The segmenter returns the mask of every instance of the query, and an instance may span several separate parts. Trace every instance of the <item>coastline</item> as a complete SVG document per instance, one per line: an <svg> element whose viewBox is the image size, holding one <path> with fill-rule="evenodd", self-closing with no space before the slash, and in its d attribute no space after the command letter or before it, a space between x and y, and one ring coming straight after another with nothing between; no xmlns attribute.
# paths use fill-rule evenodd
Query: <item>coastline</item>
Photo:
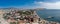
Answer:
<svg viewBox="0 0 60 24"><path fill-rule="evenodd" d="M48 23L49 24L49 21L45 20L39 17L39 16L36 12L35 10L33 15L37 15L37 18L40 18L40 19L41 20L36 22L35 23L36 24L40 23L39 24L44 24ZM59 23L60 24L59 22L55 22L51 21L51 23ZM33 24L34 22L32 22ZM43 23L41 23L41 22L42 22Z"/></svg>
<svg viewBox="0 0 60 24"><path fill-rule="evenodd" d="M41 24L45 24L48 23L49 24L49 22L53 23L60 24L59 22L49 21L45 20L41 18L39 16L36 12L35 10L35 14L40 18L41 21L39 22L46 22Z"/></svg>

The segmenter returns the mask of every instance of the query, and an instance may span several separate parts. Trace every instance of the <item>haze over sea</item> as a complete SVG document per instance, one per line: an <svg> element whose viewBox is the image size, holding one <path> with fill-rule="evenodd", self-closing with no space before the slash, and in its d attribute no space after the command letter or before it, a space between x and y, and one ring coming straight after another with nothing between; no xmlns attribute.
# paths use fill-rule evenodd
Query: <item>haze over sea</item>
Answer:
<svg viewBox="0 0 60 24"><path fill-rule="evenodd" d="M53 21L60 22L60 10L58 9L47 9L45 10L38 10L37 13L41 18L49 21ZM54 18L47 19L49 16L54 17Z"/></svg>

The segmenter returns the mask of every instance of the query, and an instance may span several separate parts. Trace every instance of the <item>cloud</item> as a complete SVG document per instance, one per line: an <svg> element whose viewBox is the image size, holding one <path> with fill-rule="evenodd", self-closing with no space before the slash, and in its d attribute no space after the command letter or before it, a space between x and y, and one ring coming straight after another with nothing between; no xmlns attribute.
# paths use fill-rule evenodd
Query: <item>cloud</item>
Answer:
<svg viewBox="0 0 60 24"><path fill-rule="evenodd" d="M35 2L35 4L40 5L37 7L39 7L50 9L60 9L60 2L56 2L52 3L48 2Z"/></svg>

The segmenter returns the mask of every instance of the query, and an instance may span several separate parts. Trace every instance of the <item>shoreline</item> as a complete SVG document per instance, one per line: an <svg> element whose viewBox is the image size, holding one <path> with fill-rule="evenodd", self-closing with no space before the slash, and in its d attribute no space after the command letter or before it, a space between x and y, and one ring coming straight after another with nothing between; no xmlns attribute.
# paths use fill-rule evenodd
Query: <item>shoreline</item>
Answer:
<svg viewBox="0 0 60 24"><path fill-rule="evenodd" d="M60 24L59 22L51 21L45 20L41 18L40 17L41 22L44 21L48 23L50 22ZM39 17L39 16L36 12L35 10L36 15Z"/></svg>
<svg viewBox="0 0 60 24"><path fill-rule="evenodd" d="M37 15L37 18L40 18L39 24L40 23L41 24L49 23L49 21L45 20L39 17L39 16L36 12L35 10L33 15ZM60 22L55 22L51 21L51 23L58 23ZM32 23L34 23L33 21ZM38 23L37 21L36 23ZM42 22L43 23L41 23L41 22Z"/></svg>

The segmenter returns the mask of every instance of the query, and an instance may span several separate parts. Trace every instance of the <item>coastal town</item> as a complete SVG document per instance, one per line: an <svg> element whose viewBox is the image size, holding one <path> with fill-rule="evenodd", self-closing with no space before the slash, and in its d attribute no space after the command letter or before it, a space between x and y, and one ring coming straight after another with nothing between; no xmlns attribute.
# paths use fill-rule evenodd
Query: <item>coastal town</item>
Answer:
<svg viewBox="0 0 60 24"><path fill-rule="evenodd" d="M14 10L11 9L7 10L9 9L5 10L0 10L0 24L60 24L59 22L48 21L41 18L37 15L36 10L38 9L30 10L31 9L23 10L19 10L15 9L17 10L13 9Z"/></svg>

